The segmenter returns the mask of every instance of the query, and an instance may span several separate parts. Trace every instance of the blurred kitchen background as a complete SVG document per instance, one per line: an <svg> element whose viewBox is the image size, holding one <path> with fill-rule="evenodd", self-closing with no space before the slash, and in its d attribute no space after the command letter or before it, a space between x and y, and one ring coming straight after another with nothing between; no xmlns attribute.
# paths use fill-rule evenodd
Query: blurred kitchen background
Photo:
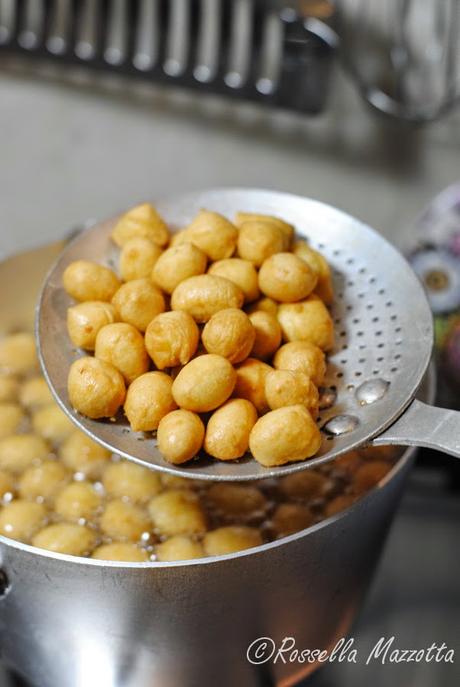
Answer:
<svg viewBox="0 0 460 687"><path fill-rule="evenodd" d="M108 217L133 204L172 193L214 186L245 186L271 188L310 196L334 205L366 221L411 255L436 250L430 274L444 270L437 253L460 227L460 190L436 205L436 222L426 209L431 199L460 179L460 109L456 107L460 89L460 0L349 0L335 3L321 0L0 0L0 256L60 238L90 220ZM460 607L458 530L460 510L458 469L453 460L424 453L420 458L389 541L379 575L355 634L360 645L371 646L379 637L395 635L400 647L425 647L443 641L460 651L458 625ZM307 683L318 687L381 686L454 687L460 683L459 652L456 665L430 664L329 666ZM460 285L441 307L441 316L449 322L460 313ZM460 397L455 386L447 394L453 405ZM460 361L456 348L451 356L454 368Z"/></svg>

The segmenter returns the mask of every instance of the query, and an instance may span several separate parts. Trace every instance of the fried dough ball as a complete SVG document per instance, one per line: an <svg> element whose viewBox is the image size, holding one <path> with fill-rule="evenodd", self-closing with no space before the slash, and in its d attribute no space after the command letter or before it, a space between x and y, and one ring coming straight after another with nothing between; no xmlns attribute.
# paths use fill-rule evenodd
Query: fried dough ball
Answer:
<svg viewBox="0 0 460 687"><path fill-rule="evenodd" d="M189 478L185 478L179 477L175 475L164 473L160 473L160 479L163 486L170 489L193 489L197 485L198 481ZM183 412L189 412L188 410Z"/></svg>
<svg viewBox="0 0 460 687"><path fill-rule="evenodd" d="M325 351L331 350L334 344L334 329L331 317L323 302L315 295L311 295L305 300L297 303L281 304L278 310L278 320L281 326L284 338L288 341L309 341Z"/></svg>
<svg viewBox="0 0 460 687"><path fill-rule="evenodd" d="M267 412L269 408L265 394L265 380L267 375L273 368L257 359L253 358L247 358L244 362L239 365L236 370L236 382L233 395L237 398L245 399L251 402L255 407L259 414Z"/></svg>
<svg viewBox="0 0 460 687"><path fill-rule="evenodd" d="M206 210L201 210L188 227L182 232L178 241L182 242L187 241L192 243L203 251L211 261L216 261L232 257L235 250L238 236L238 231L232 223L220 214Z"/></svg>
<svg viewBox="0 0 460 687"><path fill-rule="evenodd" d="M10 471L16 474L21 473L35 461L43 460L49 455L50 451L48 444L43 438L34 434L22 434L8 437L0 441L0 468Z"/></svg>
<svg viewBox="0 0 460 687"><path fill-rule="evenodd" d="M280 346L282 337L281 328L275 316L267 312L261 311L256 311L248 316L255 331L255 340L251 352L251 356L256 358L267 359L271 357Z"/></svg>
<svg viewBox="0 0 460 687"><path fill-rule="evenodd" d="M255 528L243 526L229 526L218 528L205 534L203 541L203 545L206 555L211 556L216 556L234 553L247 549L262 545L263 541L260 532Z"/></svg>
<svg viewBox="0 0 460 687"><path fill-rule="evenodd" d="M100 330L96 338L95 353L96 358L112 365L122 374L127 385L131 384L135 379L148 371L149 367L149 360L145 346L143 337L137 329L131 325L123 322L111 324L104 327Z"/></svg>
<svg viewBox="0 0 460 687"><path fill-rule="evenodd" d="M6 337L0 340L0 372L5 373L23 375L38 369L39 366L36 351L34 338L32 334L24 333L18 333Z"/></svg>
<svg viewBox="0 0 460 687"><path fill-rule="evenodd" d="M315 417L318 413L319 399L319 395L318 390L309 377L302 372L286 370L273 370L267 376L265 382L265 393L270 410L275 410L282 407L296 405L304 405Z"/></svg>
<svg viewBox="0 0 460 687"><path fill-rule="evenodd" d="M77 521L81 519L90 520L95 514L101 505L102 499L101 497L90 482L74 482L64 487L57 495L55 500L54 509L57 514L70 521Z"/></svg>
<svg viewBox="0 0 460 687"><path fill-rule="evenodd" d="M252 314L256 312L266 312L276 317L277 315L279 303L268 297L263 297L254 303L250 305L247 309L248 314Z"/></svg>
<svg viewBox="0 0 460 687"><path fill-rule="evenodd" d="M32 544L37 547L59 553L77 556L84 556L88 555L97 543L97 538L95 533L87 527L75 524L67 523L59 523L47 526L36 534L32 540Z"/></svg>
<svg viewBox="0 0 460 687"><path fill-rule="evenodd" d="M280 465L295 461L301 461L313 456L318 452L321 444L321 434L311 415L303 405L294 405L280 408L269 412L258 420L251 432L249 443L250 449L254 458L263 465L269 467Z"/></svg>
<svg viewBox="0 0 460 687"><path fill-rule="evenodd" d="M322 254L314 250L304 241L299 241L294 244L293 253L303 260L316 272L318 279L315 289L315 293L328 305L332 303L334 298L331 271L328 263Z"/></svg>
<svg viewBox="0 0 460 687"><path fill-rule="evenodd" d="M124 409L133 431L138 432L147 432L156 430L162 418L177 407L172 394L172 380L170 376L162 372L155 371L147 373L137 378L128 389Z"/></svg>
<svg viewBox="0 0 460 687"><path fill-rule="evenodd" d="M112 302L123 321L135 327L142 332L145 332L150 322L160 313L164 312L165 308L165 302L162 292L148 279L137 279L128 282L120 287L113 297Z"/></svg>
<svg viewBox="0 0 460 687"><path fill-rule="evenodd" d="M110 459L110 452L106 449L93 441L82 432L75 430L64 442L59 449L59 457L63 464L71 470L75 472L81 473L90 479L97 479Z"/></svg>
<svg viewBox="0 0 460 687"><path fill-rule="evenodd" d="M155 552L157 560L165 562L170 561L188 560L205 557L205 555L203 547L201 543L193 540L189 537L182 535L176 535L159 544L155 548Z"/></svg>
<svg viewBox="0 0 460 687"><path fill-rule="evenodd" d="M136 238L148 239L153 243L162 247L168 243L169 239L169 232L166 224L154 207L147 203L143 203L132 208L122 215L118 220L111 234L113 240L118 246L122 247L129 241Z"/></svg>
<svg viewBox="0 0 460 687"><path fill-rule="evenodd" d="M32 418L32 425L35 432L53 444L59 444L69 436L74 430L74 425L60 408L54 402L36 410Z"/></svg>
<svg viewBox="0 0 460 687"><path fill-rule="evenodd" d="M177 404L182 408L196 412L207 412L215 409L227 400L233 391L236 380L236 373L229 361L219 355L209 354L197 357L187 364L179 373L173 383L172 390L173 396Z"/></svg>
<svg viewBox="0 0 460 687"><path fill-rule="evenodd" d="M279 505L273 514L271 524L277 538L288 536L304 529L313 524L314 520L313 515L305 505L284 503Z"/></svg>
<svg viewBox="0 0 460 687"><path fill-rule="evenodd" d="M181 464L190 460L198 454L202 447L205 434L205 429L201 418L196 414L187 410L180 409L172 412L162 418L159 425L157 435L158 447L165 459L174 464Z"/></svg>
<svg viewBox="0 0 460 687"><path fill-rule="evenodd" d="M138 237L129 240L123 246L120 254L119 265L120 273L124 281L128 281L146 278L150 278L153 269L157 261L162 254L162 248L149 239L142 237Z"/></svg>
<svg viewBox="0 0 460 687"><path fill-rule="evenodd" d="M18 493L23 499L35 500L40 497L47 501L52 501L57 493L68 480L69 475L66 469L60 462L53 460L43 461L40 465L29 467L21 476L18 483Z"/></svg>
<svg viewBox="0 0 460 687"><path fill-rule="evenodd" d="M25 416L21 406L15 403L0 403L0 440L16 433L24 420Z"/></svg>
<svg viewBox="0 0 460 687"><path fill-rule="evenodd" d="M253 404L247 400L241 398L231 399L214 411L207 425L204 446L207 453L220 460L233 460L241 457L249 450L249 436L252 429L257 420L257 412Z"/></svg>
<svg viewBox="0 0 460 687"><path fill-rule="evenodd" d="M63 282L64 288L69 295L77 301L81 302L90 301L105 301L109 302L120 287L121 283L115 273L110 269L94 262L83 260L78 260L70 264L65 270L63 276Z"/></svg>
<svg viewBox="0 0 460 687"><path fill-rule="evenodd" d="M150 503L148 508L151 519L156 530L163 536L186 535L196 535L203 534L207 529L206 515L202 507L196 494L188 490L169 490L155 497Z"/></svg>
<svg viewBox="0 0 460 687"><path fill-rule="evenodd" d="M255 221L261 222L267 224L271 224L279 229L284 234L285 250L288 250L294 235L294 227L290 224L279 218L272 216L254 213L238 212L235 217L235 223L238 228L241 228L246 222Z"/></svg>
<svg viewBox="0 0 460 687"><path fill-rule="evenodd" d="M126 540L134 542L140 540L141 536L144 532L148 532L152 527L146 512L140 507L131 503L118 499L108 502L100 520L100 526L103 533L109 537L116 539Z"/></svg>
<svg viewBox="0 0 460 687"><path fill-rule="evenodd" d="M213 315L204 327L202 334L202 341L207 351L227 358L233 364L241 362L247 358L253 346L256 334L249 318L243 311L236 308L229 308L220 311Z"/></svg>
<svg viewBox="0 0 460 687"><path fill-rule="evenodd" d="M237 244L239 257L252 262L256 267L260 267L267 258L276 253L283 252L286 248L286 241L285 236L281 230L274 224L265 222L251 220L242 224L240 230Z"/></svg>
<svg viewBox="0 0 460 687"><path fill-rule="evenodd" d="M19 395L20 387L19 381L15 377L8 374L2 374L0 370L0 402L13 402L17 400ZM1 341L0 344L1 347Z"/></svg>
<svg viewBox="0 0 460 687"><path fill-rule="evenodd" d="M326 362L324 353L318 346L306 341L294 341L286 344L279 348L273 359L273 364L276 369L286 370L290 370L303 373L310 377L315 385L320 386L323 384L326 372Z"/></svg>
<svg viewBox="0 0 460 687"><path fill-rule="evenodd" d="M103 477L102 482L107 494L113 497L123 498L128 497L132 502L139 503L145 503L162 490L161 483L158 474L140 465L125 461L120 461L109 464L105 470Z"/></svg>
<svg viewBox="0 0 460 687"><path fill-rule="evenodd" d="M392 465L387 462L381 461L365 462L356 472L353 476L352 483L352 492L356 495L362 495L378 484L388 473L392 469Z"/></svg>
<svg viewBox="0 0 460 687"><path fill-rule="evenodd" d="M183 281L191 277L203 274L206 270L207 262L207 257L205 253L192 243L184 243L169 248L160 256L155 265L151 274L153 280L155 284L168 294L172 294L175 288Z"/></svg>
<svg viewBox="0 0 460 687"><path fill-rule="evenodd" d="M325 514L328 518L345 510L351 506L356 501L357 497L353 495L349 494L342 494L337 496L326 504L325 510Z"/></svg>
<svg viewBox="0 0 460 687"><path fill-rule="evenodd" d="M171 309L186 311L198 322L206 322L218 311L229 308L239 308L243 305L244 295L240 288L227 279L209 274L203 274L182 281L173 292L171 300Z"/></svg>
<svg viewBox="0 0 460 687"><path fill-rule="evenodd" d="M47 514L46 508L42 504L21 500L15 500L4 506L0 514L0 533L12 539L26 543L28 543L34 534L46 524Z"/></svg>
<svg viewBox="0 0 460 687"><path fill-rule="evenodd" d="M240 288L244 295L244 302L249 303L259 298L258 274L253 265L250 261L239 258L230 258L215 262L208 268L208 274L222 277L227 279L235 284Z"/></svg>
<svg viewBox="0 0 460 687"><path fill-rule="evenodd" d="M324 475L318 472L308 469L287 475L281 478L279 482L279 486L281 493L289 499L306 500L310 500L323 497L328 493L331 487L331 481Z"/></svg>
<svg viewBox="0 0 460 687"><path fill-rule="evenodd" d="M94 351L97 334L102 328L117 321L118 317L115 307L110 303L99 301L88 301L76 305L67 309L67 327L69 336L74 346L90 351Z"/></svg>
<svg viewBox="0 0 460 687"><path fill-rule="evenodd" d="M15 487L14 480L11 474L5 471L0 470L0 499L4 497L4 495L8 493L12 494L15 493Z"/></svg>
<svg viewBox="0 0 460 687"><path fill-rule="evenodd" d="M316 273L300 258L288 252L274 254L263 262L259 272L259 286L261 291L266 295L278 301L285 303L291 303L299 301L310 295L316 285L318 278Z"/></svg>
<svg viewBox="0 0 460 687"><path fill-rule="evenodd" d="M171 367L187 364L195 353L199 342L199 330L193 318L187 311L171 311L160 314L154 318L147 328L145 336L145 343L147 351L157 368L161 370Z"/></svg>
<svg viewBox="0 0 460 687"><path fill-rule="evenodd" d="M206 499L213 509L231 518L244 518L263 515L268 506L268 502L261 490L255 487L237 484L223 483L215 483L207 490Z"/></svg>
<svg viewBox="0 0 460 687"><path fill-rule="evenodd" d="M34 377L22 383L19 393L19 398L21 405L27 409L32 410L36 409L42 406L48 405L53 402L53 397L46 382L43 377Z"/></svg>
<svg viewBox="0 0 460 687"><path fill-rule="evenodd" d="M354 474L362 464L363 462L358 451L352 451L340 456L333 461L333 467L343 473L348 477L352 477Z"/></svg>
<svg viewBox="0 0 460 687"><path fill-rule="evenodd" d="M135 562L145 562L149 560L148 552L135 544L124 542L113 542L115 543L105 544L100 546L94 550L91 557L94 559L112 561Z"/></svg>
<svg viewBox="0 0 460 687"><path fill-rule="evenodd" d="M89 418L96 419L113 417L124 403L126 392L123 376L113 365L92 357L84 357L74 362L70 368L68 380L68 392L71 405L78 411Z"/></svg>

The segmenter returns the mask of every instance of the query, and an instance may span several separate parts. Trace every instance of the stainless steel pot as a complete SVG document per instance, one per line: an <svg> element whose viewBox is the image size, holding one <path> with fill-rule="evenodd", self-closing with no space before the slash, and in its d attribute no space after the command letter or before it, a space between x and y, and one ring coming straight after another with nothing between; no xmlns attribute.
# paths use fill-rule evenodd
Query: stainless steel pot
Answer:
<svg viewBox="0 0 460 687"><path fill-rule="evenodd" d="M290 685L318 667L314 664L270 662L255 666L246 659L248 646L259 637L268 636L279 645L285 636L295 637L297 648L328 648L347 633L364 598L395 511L415 452L409 449L381 485L345 512L288 538L237 554L181 563L121 564L56 555L0 537L0 637L2 658L36 687L184 687ZM34 300L46 270L61 248L59 243L8 259L0 264L0 329L7 331L31 326ZM421 397L432 401L434 383L428 379Z"/></svg>

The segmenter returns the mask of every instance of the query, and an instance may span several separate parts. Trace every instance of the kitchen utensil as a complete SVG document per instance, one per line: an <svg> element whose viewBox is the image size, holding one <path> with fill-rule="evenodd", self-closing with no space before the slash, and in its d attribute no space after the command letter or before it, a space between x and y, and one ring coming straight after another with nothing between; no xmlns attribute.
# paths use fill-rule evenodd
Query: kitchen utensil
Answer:
<svg viewBox="0 0 460 687"><path fill-rule="evenodd" d="M43 369L55 397L75 424L96 440L114 452L149 467L188 477L218 480L248 480L282 475L326 462L365 443L433 446L458 456L459 450L456 435L457 416L452 412L428 407L412 401L429 363L433 342L432 316L423 288L403 257L378 234L355 219L331 207L309 199L270 191L220 189L174 197L157 202L156 206L173 230L185 226L202 206L231 217L239 210L278 215L294 225L299 235L305 237L326 256L333 269L336 295L332 311L336 332L336 345L330 357L326 385L336 392L336 404L322 412L319 420L323 433L322 445L318 455L307 461L270 468L263 467L249 457L236 462L222 462L201 458L184 466L169 465L158 451L154 438L132 432L122 412L115 421L94 421L77 414L69 403L66 386L69 366L81 353L73 348L66 331L66 310L72 302L62 288L62 274L69 263L77 259L90 259L113 266L118 252L109 237L117 218L96 225L80 235L67 247L47 278L37 313L37 337Z"/></svg>

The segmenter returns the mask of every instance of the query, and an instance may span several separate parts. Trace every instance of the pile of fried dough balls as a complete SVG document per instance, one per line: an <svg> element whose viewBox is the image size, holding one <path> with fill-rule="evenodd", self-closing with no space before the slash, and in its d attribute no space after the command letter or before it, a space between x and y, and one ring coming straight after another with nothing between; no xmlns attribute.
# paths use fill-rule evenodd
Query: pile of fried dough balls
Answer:
<svg viewBox="0 0 460 687"><path fill-rule="evenodd" d="M319 402L318 387L323 383L326 370L325 353L334 346L333 323L327 307L333 299L330 269L324 257L302 240L295 240L294 227L277 217L239 212L233 223L218 213L202 209L188 226L173 235L153 206L142 203L119 218L111 237L120 250L118 273L93 261L79 260L68 265L63 276L64 289L77 302L68 309L68 332L73 344L89 353L72 364L68 379L69 400L76 411L92 419L113 418L122 407L134 432L157 432L158 446L165 459L174 464L187 463L203 450L216 459L224 461L239 459L249 451L260 464L269 467L306 459L318 453L322 438L316 422Z"/></svg>

